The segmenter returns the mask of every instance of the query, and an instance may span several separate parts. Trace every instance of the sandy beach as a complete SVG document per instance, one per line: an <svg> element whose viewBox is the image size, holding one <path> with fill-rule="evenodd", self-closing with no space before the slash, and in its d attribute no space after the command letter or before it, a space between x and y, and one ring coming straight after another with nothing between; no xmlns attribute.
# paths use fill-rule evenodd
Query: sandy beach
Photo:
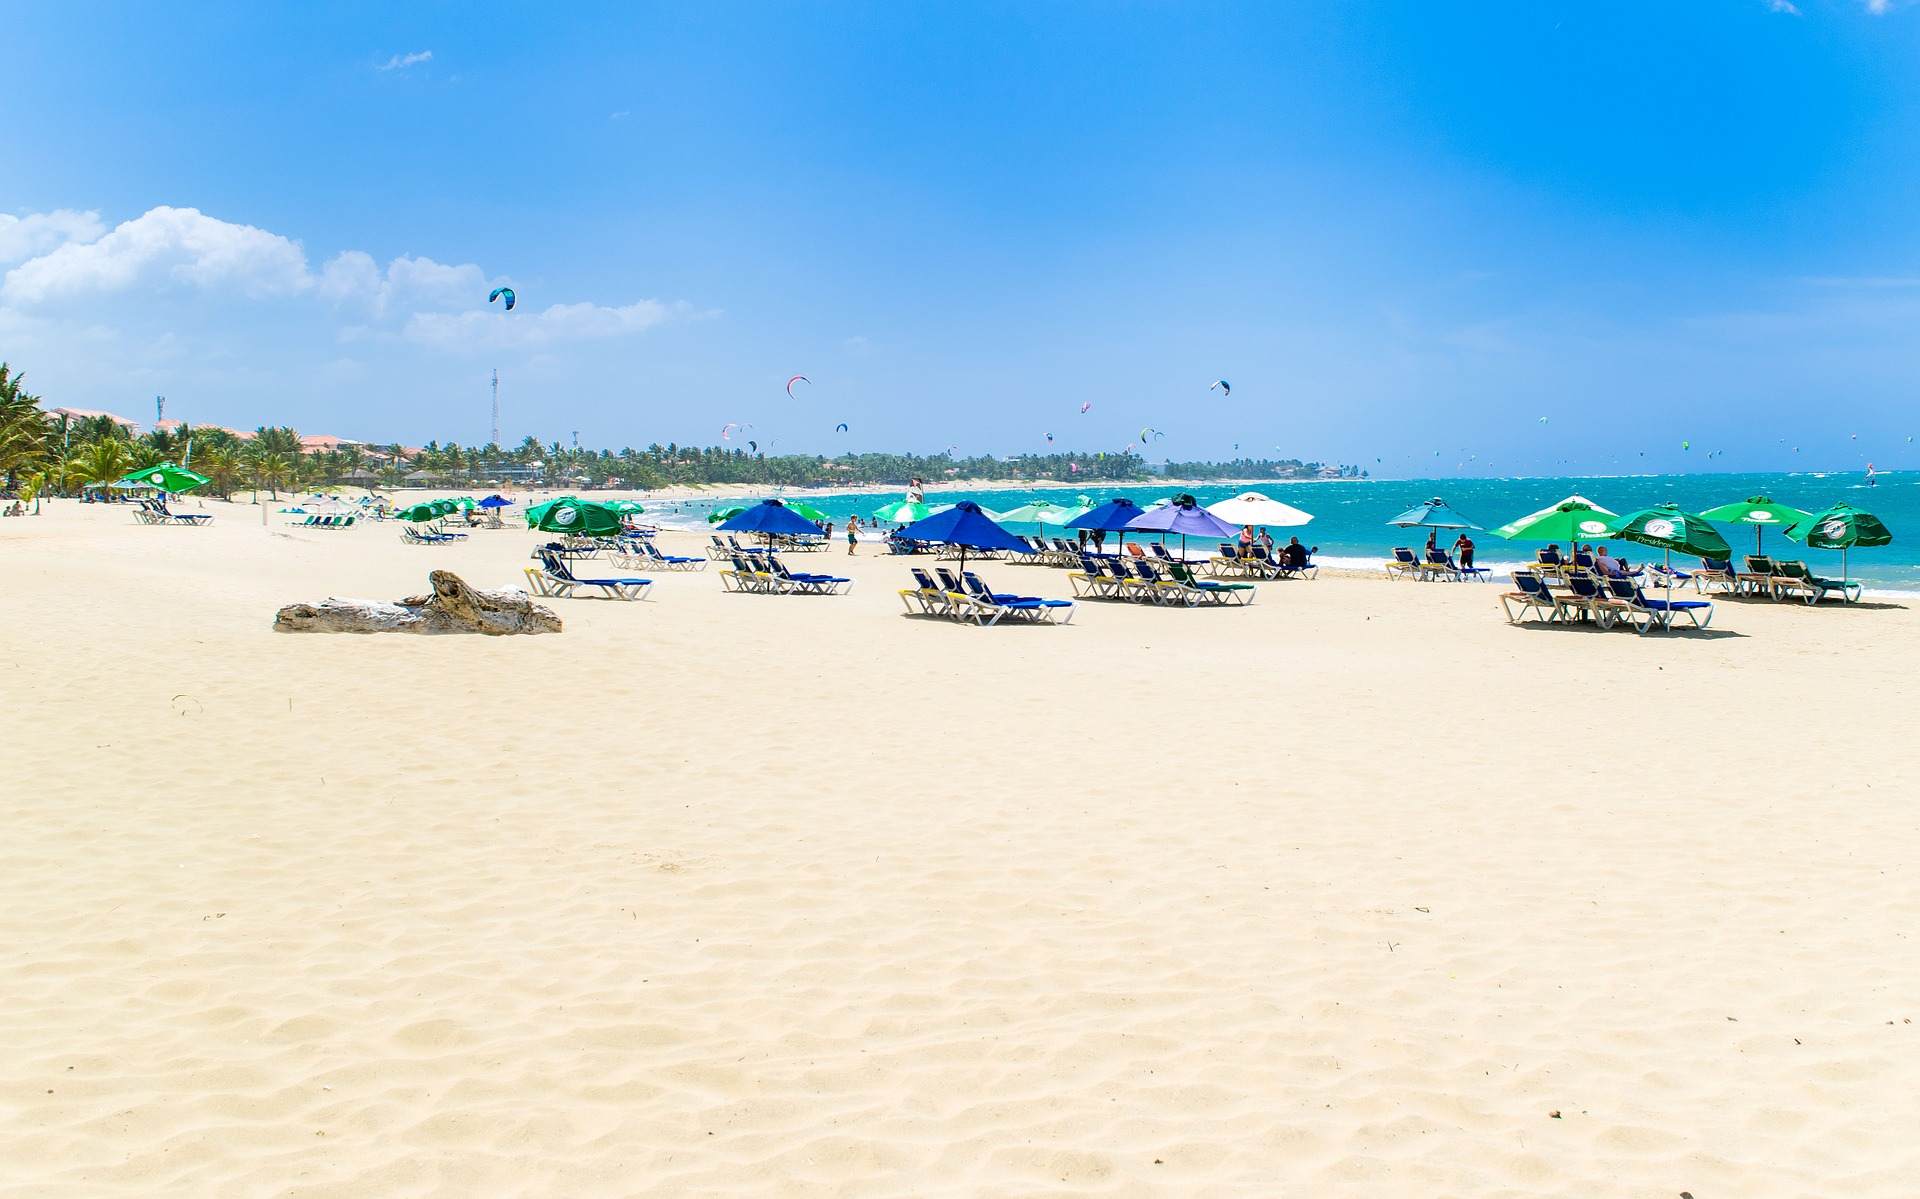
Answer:
<svg viewBox="0 0 1920 1199"><path fill-rule="evenodd" d="M0 819L0 1196L447 1196L1906 1196L1915 1190L1920 1083L1920 829L1914 821L1916 606L1722 603L1710 637L1507 627L1490 586L1401 584L1351 576L1264 585L1250 609L1191 611L1086 603L1069 627L976 629L902 616L905 564L872 548L796 560L858 579L839 599L724 595L714 574L660 574L646 603L552 600L566 631L530 638L276 636L273 611L292 601L419 594L432 567L486 587L518 583L536 535L512 528L432 550L402 544L394 523L330 533L261 525L256 507L208 503L209 528L138 527L124 511L56 502L43 517L0 521L8 577L0 642L12 689ZM987 577L1011 589L1068 596L1065 572L992 564Z"/></svg>

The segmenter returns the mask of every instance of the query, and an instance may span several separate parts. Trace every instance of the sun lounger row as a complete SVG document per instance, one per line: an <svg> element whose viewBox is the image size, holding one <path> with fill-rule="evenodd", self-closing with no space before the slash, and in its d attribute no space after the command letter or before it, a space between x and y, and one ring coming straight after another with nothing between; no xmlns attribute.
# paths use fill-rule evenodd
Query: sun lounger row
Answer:
<svg viewBox="0 0 1920 1199"><path fill-rule="evenodd" d="M134 514L136 521L142 524L161 525L196 526L210 523L214 517L210 514L200 514L178 513L171 510L164 501L153 499L139 500Z"/></svg>
<svg viewBox="0 0 1920 1199"><path fill-rule="evenodd" d="M650 579L637 577L583 578L575 575L566 561L556 553L548 552L540 555L540 566L525 568L533 592L538 595L565 598L573 597L581 590L595 590L607 598L628 601L643 598L652 584Z"/></svg>
<svg viewBox="0 0 1920 1199"><path fill-rule="evenodd" d="M705 549L707 557L711 560L724 562L739 556L756 556L769 554L773 552L770 548L763 546L743 546L731 534L723 539L719 534L710 535L709 544Z"/></svg>
<svg viewBox="0 0 1920 1199"><path fill-rule="evenodd" d="M1858 582L1837 580L1815 575L1803 561L1777 561L1766 555L1749 555L1744 559L1746 570L1735 572L1730 562L1703 560L1707 568L1693 573L1701 590L1717 585L1735 594L1765 594L1774 600L1799 599L1810 605L1816 604L1830 595L1838 596L1843 602L1855 602L1860 598L1861 586Z"/></svg>
<svg viewBox="0 0 1920 1199"><path fill-rule="evenodd" d="M422 545L446 545L465 540L467 535L427 530L423 531L410 524L402 524L401 537L404 543Z"/></svg>
<svg viewBox="0 0 1920 1199"><path fill-rule="evenodd" d="M1384 563L1384 570L1389 579L1411 578L1420 581L1475 581L1491 579L1491 568L1464 566L1455 563L1450 553L1436 548L1427 550L1424 557L1419 556L1409 547L1394 547L1393 558Z"/></svg>
<svg viewBox="0 0 1920 1199"><path fill-rule="evenodd" d="M1219 546L1219 552L1210 558L1207 565L1209 573L1216 577L1231 578L1276 579L1294 578L1309 579L1316 577L1318 568L1309 557L1303 565L1292 565L1269 553L1264 546L1257 545L1244 548L1223 541Z"/></svg>
<svg viewBox="0 0 1920 1199"><path fill-rule="evenodd" d="M358 518L354 515L325 515L311 514L301 521L294 522L292 527L312 529L342 529L352 527Z"/></svg>
<svg viewBox="0 0 1920 1199"><path fill-rule="evenodd" d="M994 592L973 571L964 571L958 577L948 568L936 568L937 580L926 569L915 568L910 571L916 585L898 592L910 613L948 617L962 622L971 621L980 626L992 626L1005 619L1035 623L1069 623L1076 607L1071 601Z"/></svg>
<svg viewBox="0 0 1920 1199"><path fill-rule="evenodd" d="M1255 589L1253 584L1199 579L1186 566L1174 565L1164 571L1145 559L1111 558L1084 556L1079 569L1068 576L1076 596L1192 606L1233 604L1244 605L1253 601Z"/></svg>
<svg viewBox="0 0 1920 1199"><path fill-rule="evenodd" d="M709 558L667 554L649 540L637 539L610 551L608 561L622 569L658 569L676 571L702 571L707 566Z"/></svg>
<svg viewBox="0 0 1920 1199"><path fill-rule="evenodd" d="M842 594L852 589L853 581L848 578L823 574L795 572L786 567L774 553L751 556L740 554L730 558L730 568L718 571L724 590L763 594L795 594L828 595Z"/></svg>
<svg viewBox="0 0 1920 1199"><path fill-rule="evenodd" d="M1711 623L1714 607L1710 600L1667 600L1648 596L1633 578L1600 578L1585 572L1568 572L1563 589L1553 587L1547 578L1532 570L1519 570L1511 575L1516 589L1499 597L1510 624L1543 616L1548 623L1590 621L1604 630L1622 622L1641 634L1655 628L1667 631L1683 616L1696 629L1706 629Z"/></svg>

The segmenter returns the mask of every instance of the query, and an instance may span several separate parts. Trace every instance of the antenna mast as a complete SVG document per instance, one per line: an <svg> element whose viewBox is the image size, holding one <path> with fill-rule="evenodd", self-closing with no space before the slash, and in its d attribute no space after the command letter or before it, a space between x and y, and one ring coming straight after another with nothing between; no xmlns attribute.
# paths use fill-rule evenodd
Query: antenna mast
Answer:
<svg viewBox="0 0 1920 1199"><path fill-rule="evenodd" d="M158 394L155 398L156 412L156 430L164 420L164 412L166 401L166 397Z"/></svg>
<svg viewBox="0 0 1920 1199"><path fill-rule="evenodd" d="M491 444L498 446L500 442L500 416L498 372L496 367L492 372L491 383L492 398L491 413Z"/></svg>

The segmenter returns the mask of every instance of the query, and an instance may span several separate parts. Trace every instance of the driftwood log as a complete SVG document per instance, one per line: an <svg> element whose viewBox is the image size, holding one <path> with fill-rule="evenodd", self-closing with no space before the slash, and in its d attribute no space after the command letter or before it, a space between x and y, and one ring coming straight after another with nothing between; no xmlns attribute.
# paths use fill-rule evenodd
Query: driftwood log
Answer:
<svg viewBox="0 0 1920 1199"><path fill-rule="evenodd" d="M436 569L430 573L431 595L409 597L395 603L331 598L318 605L294 604L279 609L273 626L276 632L369 633L392 632L424 634L475 633L494 636L561 632L563 623L551 609L533 603L529 595L517 590L482 590L473 588L451 572Z"/></svg>

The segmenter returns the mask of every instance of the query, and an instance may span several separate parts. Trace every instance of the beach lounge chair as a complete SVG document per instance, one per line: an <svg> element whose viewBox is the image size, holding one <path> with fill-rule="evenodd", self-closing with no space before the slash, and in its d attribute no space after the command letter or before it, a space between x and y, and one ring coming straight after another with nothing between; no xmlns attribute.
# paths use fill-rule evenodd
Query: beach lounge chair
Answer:
<svg viewBox="0 0 1920 1199"><path fill-rule="evenodd" d="M667 554L649 539L639 542L645 553L656 564L664 569L696 572L705 570L707 559L690 556Z"/></svg>
<svg viewBox="0 0 1920 1199"><path fill-rule="evenodd" d="M642 568L687 572L704 570L709 559L666 554L650 541L642 538L629 539L611 555L610 561L623 569Z"/></svg>
<svg viewBox="0 0 1920 1199"><path fill-rule="evenodd" d="M706 555L711 560L727 562L732 556L732 552L717 534L710 534L709 543L705 548Z"/></svg>
<svg viewBox="0 0 1920 1199"><path fill-rule="evenodd" d="M1142 584L1156 591L1161 602L1183 603L1189 606L1234 604L1245 605L1251 602L1257 590L1254 584L1199 579L1186 566L1175 566L1164 576L1150 563L1142 561L1134 564L1135 574Z"/></svg>
<svg viewBox="0 0 1920 1199"><path fill-rule="evenodd" d="M1704 593L1711 587L1717 586L1729 591L1736 591L1738 587L1738 579L1729 560L1703 558L1701 567L1692 572L1689 576L1696 591Z"/></svg>
<svg viewBox="0 0 1920 1199"><path fill-rule="evenodd" d="M1296 566L1283 563L1277 563L1283 577L1306 579L1317 579L1318 565L1313 559L1313 550L1309 549L1306 554L1301 564Z"/></svg>
<svg viewBox="0 0 1920 1199"><path fill-rule="evenodd" d="M733 555L725 560L730 564L730 568L722 568L717 572L724 591L755 592L772 589L772 578L755 563L749 563L743 556Z"/></svg>
<svg viewBox="0 0 1920 1199"><path fill-rule="evenodd" d="M1773 594L1772 582L1774 571L1771 558L1764 555L1750 555L1745 558L1745 570L1735 574L1735 592Z"/></svg>
<svg viewBox="0 0 1920 1199"><path fill-rule="evenodd" d="M898 592L910 614L916 610L928 616L947 616L951 614L947 591L936 585L925 569L911 567L910 574L916 586L902 589Z"/></svg>
<svg viewBox="0 0 1920 1199"><path fill-rule="evenodd" d="M1436 548L1425 551L1423 565L1429 580L1459 581L1467 577L1452 561L1449 554L1445 551Z"/></svg>
<svg viewBox="0 0 1920 1199"><path fill-rule="evenodd" d="M791 571L776 555L769 554L764 557L764 565L768 573L778 582L785 584L784 593L834 595L852 590L853 580L845 577Z"/></svg>
<svg viewBox="0 0 1920 1199"><path fill-rule="evenodd" d="M1623 602L1631 609L1630 618L1636 616L1640 618L1635 625L1636 632L1643 633L1655 626L1669 632L1677 616L1686 616L1695 629L1704 630L1711 624L1714 607L1713 602L1704 600L1668 600L1648 597L1632 579L1606 579L1607 589L1613 599Z"/></svg>
<svg viewBox="0 0 1920 1199"><path fill-rule="evenodd" d="M1778 561L1774 565L1773 589L1776 598L1785 598L1790 595L1801 597L1809 605L1816 604L1830 594L1838 594L1843 602L1855 602L1860 598L1861 584L1850 581L1844 582L1813 575L1805 563L1796 561Z"/></svg>
<svg viewBox="0 0 1920 1199"><path fill-rule="evenodd" d="M1463 567L1454 562L1450 552L1436 548L1426 551L1426 564L1431 577L1454 581L1477 581L1491 577L1491 569L1483 567Z"/></svg>
<svg viewBox="0 0 1920 1199"><path fill-rule="evenodd" d="M1510 624L1516 624L1533 614L1544 612L1548 623L1560 620L1566 610L1564 599L1554 594L1538 574L1527 570L1517 570L1511 575L1515 590L1502 594L1499 598Z"/></svg>
<svg viewBox="0 0 1920 1199"><path fill-rule="evenodd" d="M1110 598L1118 595L1119 589L1117 582L1107 571L1103 560L1083 554L1079 559L1079 569L1070 572L1067 577L1076 597L1097 598Z"/></svg>
<svg viewBox="0 0 1920 1199"><path fill-rule="evenodd" d="M642 598L652 584L650 579L638 577L602 578L582 578L574 575L565 560L556 554L549 553L542 556L540 566L524 568L536 593L545 596L569 598L582 588L598 590L606 598L628 601Z"/></svg>
<svg viewBox="0 0 1920 1199"><path fill-rule="evenodd" d="M1216 577L1244 577L1248 572L1248 564L1235 544L1226 542L1218 543L1218 552L1208 558L1207 566L1208 572Z"/></svg>
<svg viewBox="0 0 1920 1199"><path fill-rule="evenodd" d="M1653 562L1644 567L1645 585L1679 588L1684 588L1693 584L1694 577L1692 573L1668 566L1663 563Z"/></svg>
<svg viewBox="0 0 1920 1199"><path fill-rule="evenodd" d="M1564 607L1582 613L1603 629L1610 628L1615 620L1624 618L1631 621L1636 614L1633 605L1615 596L1603 587L1595 575L1585 571L1575 570L1568 573L1567 582L1570 594L1561 600Z"/></svg>
<svg viewBox="0 0 1920 1199"><path fill-rule="evenodd" d="M1409 578L1423 580L1429 577L1429 568L1414 553L1410 547L1395 547L1392 552L1393 557L1383 565L1388 579Z"/></svg>
<svg viewBox="0 0 1920 1199"><path fill-rule="evenodd" d="M960 619L970 614L977 624L995 625L1002 617L1011 616L1037 623L1069 623L1076 606L1071 601L993 592L974 572L969 571L962 574L962 596L971 611L960 613Z"/></svg>
<svg viewBox="0 0 1920 1199"><path fill-rule="evenodd" d="M441 534L421 531L411 524L403 524L401 530L402 543L417 545L447 545L452 543L454 538Z"/></svg>

